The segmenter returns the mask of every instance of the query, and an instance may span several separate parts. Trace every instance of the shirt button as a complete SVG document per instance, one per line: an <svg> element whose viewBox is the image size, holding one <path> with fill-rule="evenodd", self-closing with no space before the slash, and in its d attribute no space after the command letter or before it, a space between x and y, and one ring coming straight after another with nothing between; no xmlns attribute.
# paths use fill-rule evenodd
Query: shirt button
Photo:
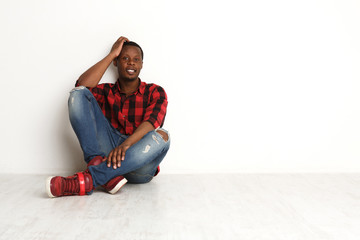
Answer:
<svg viewBox="0 0 360 240"><path fill-rule="evenodd" d="M127 115L123 115L124 119L126 116Z"/></svg>

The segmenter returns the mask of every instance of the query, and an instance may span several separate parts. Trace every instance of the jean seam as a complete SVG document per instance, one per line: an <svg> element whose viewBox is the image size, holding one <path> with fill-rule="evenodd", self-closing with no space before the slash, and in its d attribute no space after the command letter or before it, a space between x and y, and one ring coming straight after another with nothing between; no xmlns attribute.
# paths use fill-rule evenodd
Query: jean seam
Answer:
<svg viewBox="0 0 360 240"><path fill-rule="evenodd" d="M136 183L146 183L150 181L151 181L151 179L155 176L150 174L146 174L130 173L125 174L127 175L131 175L129 179L128 177L128 180L131 184L131 182ZM140 179L135 179L135 181L132 181L131 177L140 177Z"/></svg>
<svg viewBox="0 0 360 240"><path fill-rule="evenodd" d="M145 174L141 174L134 172L136 173L133 172L128 173L126 174L137 176L154 177L153 176L153 175L147 173Z"/></svg>

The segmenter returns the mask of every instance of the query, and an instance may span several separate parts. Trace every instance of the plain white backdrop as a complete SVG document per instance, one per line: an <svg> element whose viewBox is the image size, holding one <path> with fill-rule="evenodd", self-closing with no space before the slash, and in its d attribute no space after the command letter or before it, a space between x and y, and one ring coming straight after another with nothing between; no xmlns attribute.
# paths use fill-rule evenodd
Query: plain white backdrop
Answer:
<svg viewBox="0 0 360 240"><path fill-rule="evenodd" d="M83 72L106 55L117 37L125 36L141 45L144 51L144 67L140 76L143 81L156 83L164 87L168 94L169 104L165 127L171 132L172 146L162 165L162 171L166 173L253 172L358 172L360 168L360 14L360 2L356 0L312 0L198 1L194 0L172 1L158 0L114 1L70 1L22 0L6 1L0 0L1 133L1 148L0 173L71 173L84 167L80 147L68 121L67 110L68 93ZM115 69L111 67L104 76L103 83L116 81Z"/></svg>

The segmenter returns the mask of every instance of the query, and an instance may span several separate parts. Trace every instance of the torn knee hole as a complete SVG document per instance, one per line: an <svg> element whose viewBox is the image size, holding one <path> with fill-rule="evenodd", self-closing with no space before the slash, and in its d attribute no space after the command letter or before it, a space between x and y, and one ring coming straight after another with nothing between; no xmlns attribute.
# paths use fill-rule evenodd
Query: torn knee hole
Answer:
<svg viewBox="0 0 360 240"><path fill-rule="evenodd" d="M78 87L74 87L70 92L71 93L75 91L84 89L87 87L83 86L76 86Z"/></svg>
<svg viewBox="0 0 360 240"><path fill-rule="evenodd" d="M168 140L168 134L165 132L161 130L156 130L156 132L160 134L165 142L169 141Z"/></svg>

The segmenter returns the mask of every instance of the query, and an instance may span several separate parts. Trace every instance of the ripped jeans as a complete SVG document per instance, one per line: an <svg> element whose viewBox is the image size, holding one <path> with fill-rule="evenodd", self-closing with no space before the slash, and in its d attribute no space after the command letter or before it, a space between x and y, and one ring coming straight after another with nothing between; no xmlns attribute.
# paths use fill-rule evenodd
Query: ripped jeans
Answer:
<svg viewBox="0 0 360 240"><path fill-rule="evenodd" d="M87 163L96 156L107 157L111 150L118 146L126 140L128 136L122 134L110 124L102 112L94 96L87 88L81 87L77 87L71 91L68 103L69 107L69 115L70 121L79 141L84 154L84 158ZM160 163L164 158L170 146L170 137L166 142L156 129L148 133L140 140L132 146L126 151L125 160L121 162L121 167L116 169L107 166L106 161L96 166L90 166L89 170L92 175L94 187L104 184L113 178L120 175L124 176L130 183L146 183L152 180ZM163 131L167 133L165 129L157 129Z"/></svg>

